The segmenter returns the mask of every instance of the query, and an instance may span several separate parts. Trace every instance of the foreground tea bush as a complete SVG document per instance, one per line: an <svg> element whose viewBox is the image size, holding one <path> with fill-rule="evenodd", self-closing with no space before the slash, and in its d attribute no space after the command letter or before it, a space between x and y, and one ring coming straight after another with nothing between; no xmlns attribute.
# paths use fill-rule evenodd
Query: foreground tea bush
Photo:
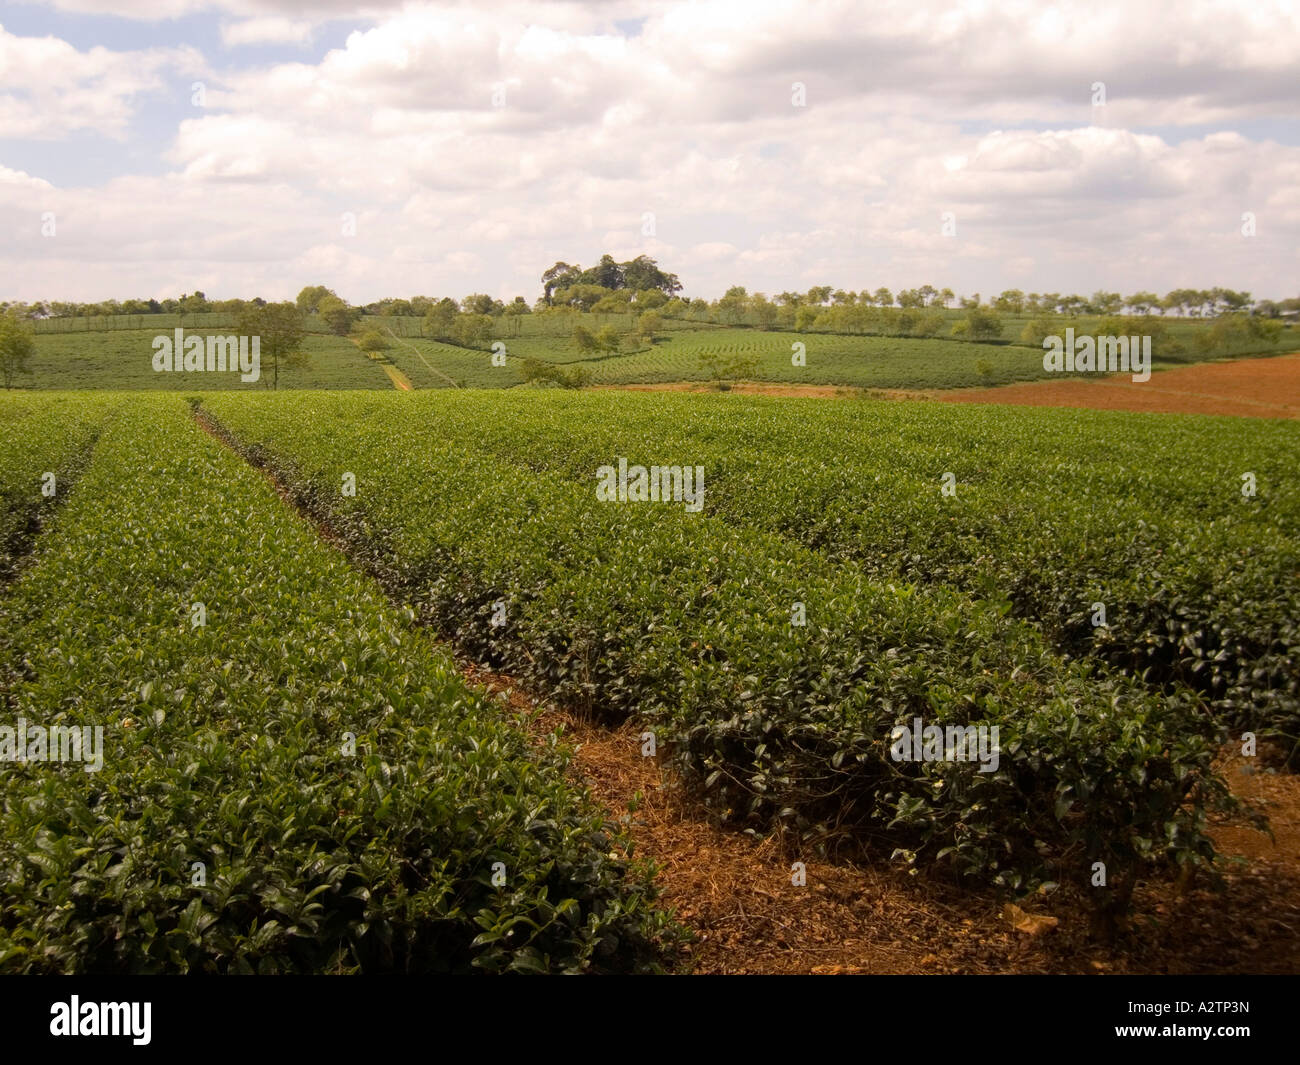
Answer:
<svg viewBox="0 0 1300 1065"><path fill-rule="evenodd" d="M1163 689L1187 687L1201 694L1224 729L1272 731L1300 759L1300 477L1300 427L1290 422L1058 410L966 408L934 404L797 402L697 396L512 396L509 400L483 394L460 396L455 404L430 402L429 417L488 454L591 484L595 468L617 455L674 455L708 469L709 513L797 541L833 560L851 561L876 578L940 583L1009 603L1016 615L1033 621L1057 647L1073 655L1091 655ZM940 489L944 472L954 475L952 495ZM501 431L473 432L473 427L496 422Z"/></svg>
<svg viewBox="0 0 1300 1065"><path fill-rule="evenodd" d="M58 393L40 396L24 393L0 393L0 583L12 576L18 557L28 549L50 514L66 497L101 428L122 399L118 397Z"/></svg>
<svg viewBox="0 0 1300 1065"><path fill-rule="evenodd" d="M601 816L565 779L563 760L554 748L537 748L490 702L464 688L447 656L434 651L365 579L287 510L263 477L198 429L180 398L139 400L105 435L57 529L40 545L39 560L0 600L0 676L6 677L0 725L102 727L102 767L91 773L84 762L0 762L0 970L11 972L213 972L636 971L653 965L664 919L651 911L646 876L615 858Z"/></svg>
<svg viewBox="0 0 1300 1065"><path fill-rule="evenodd" d="M622 505L597 502L593 486L486 457L474 442L485 434L511 431L506 407L479 423L438 419L444 405L416 396L376 399L356 396L215 398L203 402L255 461L275 471L302 505L328 521L357 559L469 652L527 679L562 701L617 718L633 715L651 727L688 781L724 816L763 828L779 825L819 843L846 834L861 844L885 842L905 859L1022 889L1063 876L1084 884L1093 862L1106 863L1114 891L1095 896L1102 908L1117 901L1145 862L1203 863L1213 852L1203 832L1203 809L1224 795L1211 767L1210 725L1190 699L1156 697L1132 680L1053 656L1032 627L1007 617L1004 603L979 603L953 590L884 583L768 534L684 512L681 505ZM994 773L962 761L895 761L889 754L891 729L920 717L927 723L999 727L1002 760ZM805 607L806 625L791 624L795 603Z"/></svg>

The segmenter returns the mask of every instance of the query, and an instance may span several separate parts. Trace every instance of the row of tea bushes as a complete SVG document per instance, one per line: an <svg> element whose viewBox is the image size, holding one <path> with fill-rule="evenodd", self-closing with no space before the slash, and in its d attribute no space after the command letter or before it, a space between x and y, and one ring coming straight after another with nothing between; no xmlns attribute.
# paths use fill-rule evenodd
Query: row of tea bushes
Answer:
<svg viewBox="0 0 1300 1065"><path fill-rule="evenodd" d="M17 562L41 531L48 516L68 494L77 472L81 469L102 426L121 401L118 397L100 395L0 393L0 583L13 576Z"/></svg>
<svg viewBox="0 0 1300 1065"><path fill-rule="evenodd" d="M611 853L624 850L590 800L569 781L555 744L539 749L494 702L465 688L450 659L279 499L265 478L197 427L180 397L140 398L106 431L58 525L39 545L38 557L0 600L1 725L26 731L28 762L0 761L0 972L253 972L638 971L654 966L668 926L653 906L646 873ZM85 726L82 761L41 761L35 728Z"/></svg>
<svg viewBox="0 0 1300 1065"><path fill-rule="evenodd" d="M297 501L348 543L352 556L469 653L508 670L565 703L646 722L689 782L724 816L761 827L784 826L818 842L845 833L862 845L886 843L906 859L1019 888L1062 877L1084 879L1093 862L1106 862L1114 883L1147 861L1203 862L1212 850L1202 830L1204 807L1223 793L1212 771L1208 724L1190 700L1157 697L1130 679L1054 656L1033 628L1007 616L1004 604L977 602L951 589L884 582L764 532L685 511L682 505L601 503L590 485L487 456L475 443L486 434L511 431L511 396L487 405L481 419L451 423L423 395L374 398L356 395L204 398L204 406L252 461L273 471ZM928 724L998 726L1002 756L996 772L967 761L897 761L890 754L891 731L919 716ZM589 428L622 415L618 404L587 407Z"/></svg>
<svg viewBox="0 0 1300 1065"><path fill-rule="evenodd" d="M1289 422L1059 410L968 408L945 404L792 402L732 397L513 395L507 408L491 396L473 395L420 398L430 421L498 458L594 484L595 468L623 454L633 461L704 465L710 514L789 538L834 559L851 561L876 578L951 584L979 597L1004 600L1066 653L1092 655L1164 689L1183 684L1201 693L1224 728L1276 731L1300 757L1300 477L1300 428ZM944 494L944 473L951 473L950 494Z"/></svg>

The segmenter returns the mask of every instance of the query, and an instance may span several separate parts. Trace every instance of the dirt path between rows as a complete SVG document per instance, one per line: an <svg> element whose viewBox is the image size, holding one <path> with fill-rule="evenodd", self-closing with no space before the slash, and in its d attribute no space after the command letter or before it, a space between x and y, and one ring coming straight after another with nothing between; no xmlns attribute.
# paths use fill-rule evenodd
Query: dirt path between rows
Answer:
<svg viewBox="0 0 1300 1065"><path fill-rule="evenodd" d="M806 886L792 884L792 856L770 838L761 840L712 824L706 812L681 794L654 759L641 756L641 734L633 724L610 729L534 699L509 678L460 659L465 678L529 717L540 739L558 730L574 751L574 771L636 841L636 853L657 863L661 899L698 938L689 950L691 971L703 974L1300 973L1300 776L1260 770L1254 759L1226 758L1221 767L1237 794L1260 804L1271 819L1276 841L1240 822L1215 826L1216 846L1228 857L1226 894L1200 884L1181 894L1171 880L1140 883L1134 897L1135 923L1129 934L1112 948L1092 939L1081 891L1063 891L1010 908L992 892L965 890L912 878L884 859L871 866L826 862L804 856Z"/></svg>
<svg viewBox="0 0 1300 1065"><path fill-rule="evenodd" d="M349 338L367 358L377 362L392 382L396 389L402 391L411 391L414 387L410 379L398 367L385 357L377 358L360 347L360 340L356 338Z"/></svg>
<svg viewBox="0 0 1300 1065"><path fill-rule="evenodd" d="M1200 885L1180 894L1170 879L1139 884L1134 896L1136 927L1113 948L1092 940L1081 891L1065 889L1010 910L997 895L909 877L885 855L871 866L826 862L804 855L804 886L792 883L794 859L771 838L759 839L713 824L706 812L677 789L656 758L642 757L640 732L632 723L616 728L594 724L528 693L517 681L464 658L449 644L425 633L452 654L468 684L498 699L506 711L522 715L539 743L558 731L574 754L570 770L635 842L634 856L655 862L662 903L696 936L682 961L684 970L702 974L1300 973L1300 776L1258 771L1254 760L1234 759L1223 767L1237 794L1260 803L1272 820L1276 842L1240 822L1215 827L1216 843L1225 854L1241 856L1228 869L1225 895ZM258 466L290 509L351 561L346 545L334 530L295 505L293 492L269 470ZM200 410L194 411L198 425L241 457L236 440Z"/></svg>

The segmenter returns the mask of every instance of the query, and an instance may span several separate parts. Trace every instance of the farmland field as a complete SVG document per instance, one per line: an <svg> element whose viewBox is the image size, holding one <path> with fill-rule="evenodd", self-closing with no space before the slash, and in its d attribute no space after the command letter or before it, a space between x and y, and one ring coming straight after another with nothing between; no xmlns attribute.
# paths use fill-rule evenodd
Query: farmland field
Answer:
<svg viewBox="0 0 1300 1065"><path fill-rule="evenodd" d="M577 314L557 319L542 315L503 316L494 323L492 338L505 346L505 365L492 364L490 342L468 347L425 335L421 319L365 316L355 329L380 333L390 344L384 355L419 388L511 388L525 384L524 363L529 360L587 373L588 383L600 385L709 381L715 373L709 358L734 366L728 376L767 382L883 389L948 390L1048 381L1057 385L1096 375L1045 373L1042 348L1019 341L1019 323L1004 327L1005 340L979 344L947 336L901 337L823 332L772 332L667 319L653 342L632 336L629 315ZM233 322L217 314L120 316L119 320L55 319L37 323L36 356L19 382L25 388L54 389L79 388L201 390L241 388L236 375L154 373L151 363L153 338L181 327L189 334L206 335L233 329ZM364 358L350 339L326 332L318 318L307 316L303 367L282 368L279 388L392 388L392 384L377 363ZM1156 340L1152 368L1160 371L1210 359L1295 350L1295 329L1285 329L1275 341L1235 342L1210 354L1196 346L1208 327L1194 322L1160 323L1178 349ZM571 336L577 324L594 331L608 325L624 336L618 353L581 353ZM1101 327L1100 320L1083 317L1060 321L1081 333ZM270 384L269 365L258 384ZM797 366L792 360L798 350L805 362Z"/></svg>
<svg viewBox="0 0 1300 1065"><path fill-rule="evenodd" d="M1077 379L1059 382L1039 382L1011 387L957 391L937 397L952 402L1004 404L1176 413L1229 414L1241 417L1300 418L1300 354L1292 353L1263 359L1246 359L1172 369L1139 384L1120 377L1091 381Z"/></svg>
<svg viewBox="0 0 1300 1065"><path fill-rule="evenodd" d="M566 777L564 758L532 749L523 723L463 682L439 641L593 722L654 734L661 763L717 818L815 854L886 863L1018 895L1055 886L1104 920L1120 919L1139 880L1215 860L1209 819L1233 808L1215 751L1244 728L1292 756L1300 739L1300 497L1289 475L1300 463L1300 432L1291 422L745 397L439 389L427 391L160 394L30 392L3 397L10 584L1 598L0 674L6 706L25 721L104 726L104 772L28 767L4 775L0 968L12 971L621 969L673 964L674 937L643 869L618 857L617 831ZM619 460L703 468L704 506L609 506L594 491L599 467ZM918 716L945 726L1000 727L998 763L895 761L892 730ZM395 869L436 859L440 886L414 889ZM1092 863L1108 867L1114 894L1083 900ZM506 896L487 886L496 861L523 878ZM170 827L159 837L119 820L128 808ZM55 833L33 803L39 794L65 812ZM40 496L44 471L60 471L62 495Z"/></svg>
<svg viewBox="0 0 1300 1065"><path fill-rule="evenodd" d="M194 390L190 394L32 391L0 397L8 507L0 690L13 718L103 729L104 771L23 766L4 774L0 969L7 971L621 971L680 966L679 937L645 868L550 737L460 676L452 651L597 728L655 737L655 763L701 811L814 860L901 868L970 892L1037 898L1048 892L1104 929L1120 925L1151 878L1224 865L1213 825L1247 817L1221 768L1223 743L1248 731L1285 763L1300 747L1300 502L1300 430L1290 421L741 396L444 388L414 352L451 357L464 349L416 337L388 349L418 390ZM598 470L620 460L700 470L703 505L610 505L597 495ZM895 730L920 718L945 728L999 730L995 758L898 762ZM129 809L167 830L147 834L119 816ZM340 339L357 366L382 373L353 343ZM1087 891L1099 862L1112 890ZM494 869L518 876L499 892ZM60 492L40 494L50 470Z"/></svg>
<svg viewBox="0 0 1300 1065"><path fill-rule="evenodd" d="M96 730L97 770L45 760L39 748L5 771L0 819L0 970L12 972L595 971L652 966L660 919L648 910L645 874L614 857L600 812L564 778L562 757L531 745L502 709L465 688L448 656L411 628L406 616L282 505L267 481L201 431L178 396L138 398L109 427L35 560L0 602L0 669L7 708L34 728ZM69 409L93 416L103 403L59 396L36 415L52 426ZM497 862L512 878L509 891L492 883Z"/></svg>
<svg viewBox="0 0 1300 1065"><path fill-rule="evenodd" d="M31 373L19 382L26 388L53 389L131 389L182 391L250 388L235 372L155 372L152 365L154 336L174 337L174 327L149 327L148 316L144 316L146 329L80 333L39 333L36 338L36 354L31 363ZM303 350L310 362L305 368L281 366L280 388L315 388L392 389L392 384L380 368L346 338L311 332L303 341ZM273 369L268 360L263 360L258 388L268 383ZM213 329L186 326L184 335L217 335Z"/></svg>
<svg viewBox="0 0 1300 1065"><path fill-rule="evenodd" d="M919 405L835 404L674 396L520 396L504 408L488 394L425 399L420 432L450 433L487 455L537 471L559 472L578 484L619 455L642 455L663 465L691 459L709 470L709 508L726 519L783 535L836 560L850 560L876 577L952 584L984 596L995 594L1038 625L1065 651L1090 653L1155 680L1179 679L1210 694L1233 725L1282 728L1292 746L1300 741L1300 633L1294 616L1300 588L1300 498L1289 471L1300 465L1300 433L1292 426L1188 418L1138 422L1121 415L1028 411L1017 414ZM1108 604L1107 625L1091 625L1094 602ZM951 498L941 495L940 480L951 471L959 485ZM1172 469L1150 461L1163 453L1185 456ZM1243 472L1253 475L1256 495L1242 495ZM479 427L499 420L510 430L484 434ZM1077 440L1107 441L1104 448L1078 450Z"/></svg>
<svg viewBox="0 0 1300 1065"><path fill-rule="evenodd" d="M1293 463L1298 440L1291 427L1263 424L1243 443L1237 423L1140 424L1116 415L1076 415L1050 433L1048 416L874 406L837 407L682 397L520 397L443 393L420 396L211 397L203 404L239 447L288 485L295 499L350 543L354 558L468 654L525 679L552 698L615 721L631 716L658 729L682 774L723 817L788 831L813 844L848 831L890 835L916 865L940 864L1004 884L1031 885L1101 846L1117 866L1163 853L1141 829L1130 839L1138 802L1185 862L1206 842L1182 803L1214 799L1209 747L1243 720L1293 743L1296 693L1294 606L1296 497L1280 472ZM1005 807L992 777L952 772L915 791L921 777L897 776L885 753L890 726L921 708L944 721L998 720L1016 750L1017 801ZM601 506L592 491L595 468L621 453L660 463L702 463L710 474L708 513ZM1224 603L1197 598L1206 581L1229 582L1250 537L1257 560ZM1141 457L1170 446L1205 455L1200 465L1164 474ZM1212 536L1184 546L1178 516L1210 508ZM1023 793L1040 789L1060 803L1046 821L1024 821ZM1014 583L1021 573L1049 573L1070 558L1077 542L1089 549L1046 588ZM1239 461L1258 467L1259 508L1239 499ZM1088 435L1129 441L1107 457L1076 454ZM999 526L996 502L1014 489L1004 541L972 551ZM1109 630L1095 634L1080 622L1098 600L1111 603ZM938 487L946 465L959 470L959 494L948 502ZM1091 793L1104 777L1141 783L1134 792ZM1121 510L1094 507L1128 487L1135 501ZM813 442L851 461L809 462ZM334 486L345 472L356 476L356 496L340 496ZM807 610L806 629L790 625L794 602ZM938 417L948 426L946 443L934 445ZM1176 779L1165 807L1148 805ZM1246 616L1253 627L1233 633L1230 619ZM1010 555L1001 571L990 563L1000 547ZM1153 581L1142 555L1162 561Z"/></svg>

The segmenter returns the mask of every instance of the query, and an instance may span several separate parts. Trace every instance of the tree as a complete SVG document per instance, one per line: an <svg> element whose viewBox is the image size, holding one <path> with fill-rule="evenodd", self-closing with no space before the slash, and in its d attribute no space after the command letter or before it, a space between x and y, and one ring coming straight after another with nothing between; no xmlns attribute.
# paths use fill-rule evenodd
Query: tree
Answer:
<svg viewBox="0 0 1300 1065"><path fill-rule="evenodd" d="M727 290L723 297L717 301L716 308L720 316L726 321L732 324L739 324L747 308L749 300L747 289L742 286L733 286Z"/></svg>
<svg viewBox="0 0 1300 1065"><path fill-rule="evenodd" d="M607 254L602 255L597 265L584 273L582 279L584 283L597 285L610 290L618 289L624 286L624 274L622 265L616 262L611 255Z"/></svg>
<svg viewBox="0 0 1300 1065"><path fill-rule="evenodd" d="M757 356L735 355L728 357L714 350L701 355L699 361L700 369L709 375L710 381L721 382L728 379L751 378L757 375L759 361Z"/></svg>
<svg viewBox="0 0 1300 1065"><path fill-rule="evenodd" d="M618 263L606 252L595 267L585 270L576 265L558 261L542 274L545 302L549 305L560 292L580 286L597 286L608 291L628 290L634 292L657 290L668 298L683 288L676 275L661 270L653 258L642 255L628 262Z"/></svg>
<svg viewBox="0 0 1300 1065"><path fill-rule="evenodd" d="M1016 289L1004 290L995 300L994 298L993 305L996 310L1018 315L1024 311L1026 300L1023 291Z"/></svg>
<svg viewBox="0 0 1300 1065"><path fill-rule="evenodd" d="M676 275L665 272L659 268L655 260L644 254L628 262L620 264L623 287L636 291L657 290L666 298L681 290L682 286Z"/></svg>
<svg viewBox="0 0 1300 1065"><path fill-rule="evenodd" d="M618 313L625 314L631 311L630 305L631 293L626 290L612 292L603 297L590 308L593 313Z"/></svg>
<svg viewBox="0 0 1300 1065"><path fill-rule="evenodd" d="M480 313L461 314L454 325L454 334L457 341L464 347L475 348L485 347L491 340L493 333L493 320L489 315Z"/></svg>
<svg viewBox="0 0 1300 1065"><path fill-rule="evenodd" d="M561 289L557 289L553 298L561 305L574 306L583 311L591 311L598 302L610 294L612 290L598 285L582 282L569 285Z"/></svg>
<svg viewBox="0 0 1300 1065"><path fill-rule="evenodd" d="M875 291L875 300L876 304L882 307L888 307L893 305L894 299L892 292L887 288L882 286Z"/></svg>
<svg viewBox="0 0 1300 1065"><path fill-rule="evenodd" d="M321 302L325 297L334 295L332 290L322 285L304 287L297 296L296 305L304 314L316 312Z"/></svg>
<svg viewBox="0 0 1300 1065"><path fill-rule="evenodd" d="M544 287L544 298L548 305L552 302L552 293L557 289L576 282L581 272L581 268L558 260L553 266L544 271L541 277Z"/></svg>
<svg viewBox="0 0 1300 1065"><path fill-rule="evenodd" d="M446 338L450 337L458 315L458 308L456 302L449 298L443 298L431 307L424 320L424 326L430 335L436 338Z"/></svg>
<svg viewBox="0 0 1300 1065"><path fill-rule="evenodd" d="M996 339L1002 335L1002 321L991 311L974 306L964 319L956 324L953 329L953 336L962 336L973 341Z"/></svg>
<svg viewBox="0 0 1300 1065"><path fill-rule="evenodd" d="M662 329L662 317L656 310L646 310L638 317L638 333L645 342L654 343L657 332Z"/></svg>
<svg viewBox="0 0 1300 1065"><path fill-rule="evenodd" d="M525 358L521 372L526 383L553 383L569 389L579 389L589 382L591 375L587 367L579 366L566 370L558 366L533 358Z"/></svg>
<svg viewBox="0 0 1300 1065"><path fill-rule="evenodd" d="M1160 306L1160 299L1156 294L1145 291L1139 291L1127 297L1123 302L1138 314L1145 316L1150 314L1151 310Z"/></svg>
<svg viewBox="0 0 1300 1065"><path fill-rule="evenodd" d="M278 374L282 362L288 367L306 367L309 362L308 355L300 350L305 333L304 315L294 303L282 302L248 308L239 320L238 331L242 335L259 337L260 358L264 362L269 359L272 365L271 387L278 390Z"/></svg>
<svg viewBox="0 0 1300 1065"><path fill-rule="evenodd" d="M636 292L634 302L636 309L643 311L664 307L669 302L669 298L660 289L643 289Z"/></svg>
<svg viewBox="0 0 1300 1065"><path fill-rule="evenodd" d="M954 292L950 288L946 287L940 290L937 299L941 306L946 309L955 298Z"/></svg>
<svg viewBox="0 0 1300 1065"><path fill-rule="evenodd" d="M1123 298L1119 293L1102 291L1098 290L1087 303L1095 313L1106 315L1117 313L1123 305Z"/></svg>
<svg viewBox="0 0 1300 1065"><path fill-rule="evenodd" d="M17 373L32 373L27 363L35 351L34 338L31 329L20 321L17 315L8 312L0 315L0 376L6 389L10 389Z"/></svg>
<svg viewBox="0 0 1300 1065"><path fill-rule="evenodd" d="M777 322L780 312L776 305L770 301L761 293L755 293L750 302L757 326L766 331L773 329Z"/></svg>
<svg viewBox="0 0 1300 1065"><path fill-rule="evenodd" d="M376 330L367 330L358 341L358 346L364 351L371 352L387 350L390 346L386 338Z"/></svg>
<svg viewBox="0 0 1300 1065"><path fill-rule="evenodd" d="M1035 347L1041 347L1045 338L1057 334L1059 330L1058 325L1053 320L1042 317L1033 319L1026 323L1020 334L1020 340Z"/></svg>
<svg viewBox="0 0 1300 1065"><path fill-rule="evenodd" d="M354 322L360 318L360 312L351 308L339 297L331 293L320 301L317 307L317 313L326 323L334 335L345 336L349 333Z"/></svg>
<svg viewBox="0 0 1300 1065"><path fill-rule="evenodd" d="M595 335L594 339L598 349L613 355L619 351L621 344L621 336L614 327L608 325L601 328Z"/></svg>
<svg viewBox="0 0 1300 1065"><path fill-rule="evenodd" d="M481 293L476 293L466 296L461 302L461 310L468 314L491 315L498 315L504 311L504 304L488 295Z"/></svg>
<svg viewBox="0 0 1300 1065"><path fill-rule="evenodd" d="M579 353L583 355L593 355L599 350L599 343L593 333L583 325L579 325L574 328L572 339Z"/></svg>

